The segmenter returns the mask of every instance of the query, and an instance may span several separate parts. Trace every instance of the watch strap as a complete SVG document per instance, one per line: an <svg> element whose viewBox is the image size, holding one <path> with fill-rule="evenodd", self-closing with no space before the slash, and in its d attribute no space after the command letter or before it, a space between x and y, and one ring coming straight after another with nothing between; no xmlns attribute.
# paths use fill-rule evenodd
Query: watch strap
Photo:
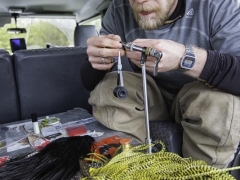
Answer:
<svg viewBox="0 0 240 180"><path fill-rule="evenodd" d="M191 69L182 67L183 62L185 59L185 57L190 57L194 59L194 63L195 61L195 57L192 47L192 45L188 44L186 44L185 47L185 55L181 58L180 63L180 68L178 70L182 72L184 72L189 70Z"/></svg>
<svg viewBox="0 0 240 180"><path fill-rule="evenodd" d="M191 45L187 44L186 46L185 44L185 48L186 54L185 55L194 57L195 59L195 56Z"/></svg>

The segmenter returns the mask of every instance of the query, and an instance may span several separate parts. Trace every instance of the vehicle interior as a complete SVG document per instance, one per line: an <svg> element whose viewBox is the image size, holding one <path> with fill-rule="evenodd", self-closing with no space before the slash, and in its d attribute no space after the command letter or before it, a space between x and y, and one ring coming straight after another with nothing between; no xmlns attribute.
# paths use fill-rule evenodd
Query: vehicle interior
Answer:
<svg viewBox="0 0 240 180"><path fill-rule="evenodd" d="M92 108L88 103L90 92L85 89L81 82L81 78L79 73L81 65L87 60L86 47L86 40L92 36L97 36L100 29L103 16L112 0L10 0L0 0L0 100L0 124L8 123L23 120L30 119L32 113L36 113L40 117L62 112L78 107L85 109L90 113ZM163 138L169 151L177 153L181 156L182 130L180 126L174 123L165 122L159 123L153 122L150 126L152 139L156 139ZM126 61L122 61L124 70L132 71L130 64ZM232 166L240 165L240 158L237 154ZM236 171L231 171L232 175L240 178L240 174Z"/></svg>
<svg viewBox="0 0 240 180"><path fill-rule="evenodd" d="M76 25L89 24L89 25L94 24L99 31L101 24L101 19L103 15L111 1L110 0L92 1L93 0L87 1L84 0L80 1L73 1L75 0L66 1L64 0L59 2L51 1L44 1L38 2L40 1L1 1L0 10L0 24L2 28L2 32L7 31L8 35L4 38L24 38L27 45L27 49L31 49L42 48L46 45L59 46L74 46L74 41L73 36ZM44 37L41 32L50 34L52 33L48 32L51 27L51 30L58 34L56 35L64 40L61 42L55 40L47 39L49 35ZM45 40L45 44L32 37L36 34ZM6 46L6 45L2 43L0 49L4 48L10 51L10 46ZM40 23L42 27L38 29L37 25ZM63 42L66 38L67 42Z"/></svg>
<svg viewBox="0 0 240 180"><path fill-rule="evenodd" d="M77 85L78 87L72 88L72 95L62 93L58 95L63 99L65 107L58 106L55 110L45 106L43 102L31 99L38 96L40 101L43 97L36 95L40 92L38 88L31 85L27 87L19 82L23 82L20 77L27 75L24 73L30 73L27 69L33 69L29 61L33 59L31 63L36 60L37 66L42 69L41 73L47 75L47 71L53 75L51 71L59 71L55 74L56 78L60 72L62 65L58 63L59 67L55 67L54 61L60 61L61 58L82 63L86 58L86 39L92 35L97 35L97 28L100 24L103 13L109 5L110 1L79 1L67 1L65 0L60 2L52 1L1 1L0 10L1 38L0 42L1 56L1 84L5 84L0 90L3 98L1 102L1 123L29 118L29 112L39 110L39 116L53 113L63 111L74 106L82 106L90 111L90 106L86 104L86 98L89 92L83 90L82 95L73 96L79 89L83 89L79 77L72 78L76 82L71 82L71 86ZM29 74L33 81L38 84L38 80L44 81L43 77L33 72L34 76ZM29 101L37 105L38 107L23 103L23 101ZM98 25L90 25L96 19L98 19ZM78 75L77 68L74 73L68 75L73 76ZM82 61L77 61L76 52ZM83 22L87 23L90 19L90 24L85 25L82 25ZM26 72L20 68L20 66L26 68ZM28 98L22 97L26 93L28 94ZM42 95L47 97L47 91ZM51 99L43 98L50 102ZM64 87L64 81L60 82ZM28 107L34 108L32 109L24 109ZM15 81L14 86L12 83L13 79ZM64 66L70 69L73 67ZM51 62L54 67L50 67ZM49 89L51 93L54 90ZM80 100L85 97L84 101ZM22 88L24 92L21 94ZM64 54L62 57L60 53ZM50 95L48 97L54 97ZM63 96L69 96L66 98ZM23 63L24 65L19 65Z"/></svg>

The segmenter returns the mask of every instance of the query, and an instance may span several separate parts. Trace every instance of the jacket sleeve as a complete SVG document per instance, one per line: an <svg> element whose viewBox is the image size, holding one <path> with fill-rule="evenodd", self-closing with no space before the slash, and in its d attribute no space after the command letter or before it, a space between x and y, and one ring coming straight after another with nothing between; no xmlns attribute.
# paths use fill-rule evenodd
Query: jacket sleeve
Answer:
<svg viewBox="0 0 240 180"><path fill-rule="evenodd" d="M230 93L234 95L240 96L240 83L239 79L240 75L240 57L238 56L234 56L217 52L218 51L213 51L209 50L207 51L208 55L207 60L203 70L199 78L204 81L209 85L212 86L217 89Z"/></svg>
<svg viewBox="0 0 240 180"><path fill-rule="evenodd" d="M231 0L229 1L215 1L211 4L212 8L212 13L210 17L210 31L209 40L211 47L207 52L208 54L206 63L204 68L199 78L206 81L206 83L215 88L230 93L234 95L240 95L240 82L239 80L240 74L240 14L239 2L237 0Z"/></svg>
<svg viewBox="0 0 240 180"><path fill-rule="evenodd" d="M94 69L88 59L83 64L81 67L80 74L81 72L81 80L83 85L87 90L92 91L95 87L104 77L108 71Z"/></svg>

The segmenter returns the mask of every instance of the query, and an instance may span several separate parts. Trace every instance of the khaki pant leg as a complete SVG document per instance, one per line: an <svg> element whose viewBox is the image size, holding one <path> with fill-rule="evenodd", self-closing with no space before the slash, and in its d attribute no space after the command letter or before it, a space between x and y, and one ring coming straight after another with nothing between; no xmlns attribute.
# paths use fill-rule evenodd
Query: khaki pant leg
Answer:
<svg viewBox="0 0 240 180"><path fill-rule="evenodd" d="M231 161L233 159L234 153L240 140L240 98L236 96L220 91L214 90L201 82L194 82L184 86L180 91L176 98L172 108L172 113L175 117L176 122L181 123L184 129L183 140L183 146L182 148L184 157L189 157L206 161L210 165L220 168L226 167Z"/></svg>
<svg viewBox="0 0 240 180"><path fill-rule="evenodd" d="M113 91L116 86L117 72L107 73L103 80L99 83L91 93L88 102L92 105L93 109L93 116L101 123L105 126L111 129L124 132L130 134L134 136L139 140L144 143L146 139L146 118L144 108L144 101L143 90L142 75L137 73L123 71L124 86L128 92L128 96L124 99L120 99L114 96ZM170 115L168 111L164 101L161 93L157 85L151 76L147 75L148 108L149 112L149 120L151 121L161 120L165 120L170 119Z"/></svg>

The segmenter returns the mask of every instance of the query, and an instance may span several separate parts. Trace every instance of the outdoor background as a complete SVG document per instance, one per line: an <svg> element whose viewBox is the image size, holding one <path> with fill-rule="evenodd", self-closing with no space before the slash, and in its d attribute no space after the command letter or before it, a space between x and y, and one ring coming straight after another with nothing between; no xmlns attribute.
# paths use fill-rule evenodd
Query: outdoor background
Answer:
<svg viewBox="0 0 240 180"><path fill-rule="evenodd" d="M74 41L73 38L74 34L74 30L76 26L76 21L73 19L48 19L28 18L18 19L17 20L17 28L26 28L27 33L19 34L8 34L7 31L8 28L14 28L16 27L14 18L12 19L11 24L5 24L5 26L0 28L0 49L5 49L11 53L10 39L17 38L25 38L27 49L33 49L46 48L47 43L53 46L68 46L70 47L74 45ZM91 24L96 26L99 31L101 24L101 17L99 17L82 24L85 25L89 25Z"/></svg>

